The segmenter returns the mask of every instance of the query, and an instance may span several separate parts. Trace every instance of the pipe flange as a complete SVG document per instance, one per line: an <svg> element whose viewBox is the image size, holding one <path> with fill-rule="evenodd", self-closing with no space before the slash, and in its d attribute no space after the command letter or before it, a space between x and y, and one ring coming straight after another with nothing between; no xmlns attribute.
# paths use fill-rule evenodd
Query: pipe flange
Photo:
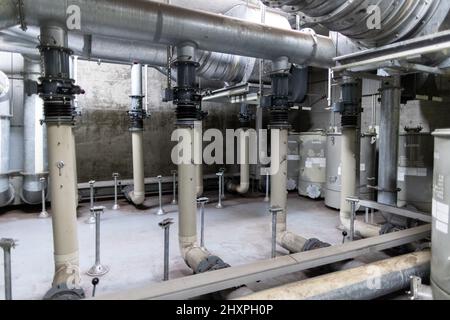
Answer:
<svg viewBox="0 0 450 320"><path fill-rule="evenodd" d="M231 266L223 261L223 260L216 256L211 255L201 261L197 267L194 271L195 274L222 269L230 267Z"/></svg>
<svg viewBox="0 0 450 320"><path fill-rule="evenodd" d="M314 250L328 247L332 246L329 243L323 242L316 238L311 238L306 241L301 251L302 252Z"/></svg>
<svg viewBox="0 0 450 320"><path fill-rule="evenodd" d="M85 294L83 289L79 288L71 289L64 283L51 288L45 295L43 299L46 300L80 300L85 298Z"/></svg>

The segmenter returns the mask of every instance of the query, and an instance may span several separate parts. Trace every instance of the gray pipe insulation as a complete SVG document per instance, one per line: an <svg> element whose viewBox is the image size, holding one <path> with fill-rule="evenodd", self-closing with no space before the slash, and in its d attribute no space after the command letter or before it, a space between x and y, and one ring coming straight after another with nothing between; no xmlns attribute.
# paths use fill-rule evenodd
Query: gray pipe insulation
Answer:
<svg viewBox="0 0 450 320"><path fill-rule="evenodd" d="M119 39L93 35L84 35L69 31L69 46L79 58L90 60L97 60L114 63L125 63L136 62L153 66L167 67L167 46L139 41ZM256 59L242 56L198 50L199 64L198 76L208 80L214 80L235 83L245 81L254 76L256 67ZM170 3L194 9L200 8L204 10L254 22L260 22L260 9L252 6L241 0L206 2L202 0L191 1L177 0ZM39 28L29 26L27 31L23 32L19 27L15 27L1 31L0 50L17 52L39 56L36 46L38 45ZM265 25L286 29L291 29L288 20L279 13L268 11L265 20ZM9 44L11 43L17 44L18 48Z"/></svg>
<svg viewBox="0 0 450 320"><path fill-rule="evenodd" d="M177 45L187 41L193 42L198 49L272 60L276 59L281 56L288 56L294 64L311 65L323 68L331 66L335 55L335 47L331 39L308 32L302 32L277 28L214 14L143 0L130 1L118 0L114 2L114 10L111 10L111 2L106 0L77 0L70 3L79 7L82 21L79 32L86 35L98 35L134 41L144 41L156 43L163 45ZM67 3L63 1L41 0L22 0L26 25L39 26L42 21L50 21L62 25L66 25L67 13ZM17 19L18 13L14 2L9 0L0 0L0 30L12 27L18 24Z"/></svg>
<svg viewBox="0 0 450 320"><path fill-rule="evenodd" d="M14 189L9 180L9 169L10 141L10 117L11 119L10 110L10 81L6 74L0 71L0 207L7 206L13 201L15 196Z"/></svg>
<svg viewBox="0 0 450 320"><path fill-rule="evenodd" d="M368 47L380 46L440 31L450 9L450 2L446 0L433 0L423 1L397 0L394 7L392 0L336 0L332 1L324 0L262 0L265 4L275 8L279 8L289 13L298 13L302 18L302 22L308 25L324 25L328 30L338 32L354 40L360 45ZM374 11L368 9L379 9L380 17L380 28L369 28L370 25L376 22L373 18Z"/></svg>
<svg viewBox="0 0 450 320"><path fill-rule="evenodd" d="M37 204L41 203L42 199L41 193L42 189L40 178L48 176L47 143L47 138L46 125L40 121L43 117L43 100L36 94L29 96L25 91L24 96L24 171L21 173L24 178L21 197L24 202L28 204ZM41 66L40 61L32 60L24 56L24 80L37 81L41 74Z"/></svg>
<svg viewBox="0 0 450 320"><path fill-rule="evenodd" d="M266 290L241 298L243 300L370 300L382 297L399 291L407 288L410 284L410 276L417 276L423 278L429 277L431 255L430 251L421 251L380 261L370 264L309 279Z"/></svg>

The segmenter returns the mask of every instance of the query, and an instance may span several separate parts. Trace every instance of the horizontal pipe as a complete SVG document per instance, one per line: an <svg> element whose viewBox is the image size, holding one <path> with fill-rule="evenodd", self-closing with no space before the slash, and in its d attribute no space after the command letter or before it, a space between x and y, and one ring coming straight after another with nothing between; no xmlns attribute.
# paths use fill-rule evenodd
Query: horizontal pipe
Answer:
<svg viewBox="0 0 450 320"><path fill-rule="evenodd" d="M215 14L191 10L185 8L143 0L128 1L124 0L117 0L113 2L105 0L77 0L70 3L79 7L82 20L79 31L83 34L90 34L137 41L145 41L167 45L178 45L187 41L193 42L200 49L265 59L274 60L282 56L288 56L292 63L313 65L322 68L332 66L335 53L335 46L330 38L305 32L281 29ZM22 0L27 24L38 26L44 21L51 21L65 26L67 18L67 2L63 1L41 0ZM0 8L4 9L0 16L0 30L9 27L13 26L18 13L11 5L11 0L0 0Z"/></svg>
<svg viewBox="0 0 450 320"><path fill-rule="evenodd" d="M431 228L430 224L419 227L352 242L348 242L335 246L283 256L273 259L260 261L245 265L227 268L219 270L171 280L167 282L147 284L137 288L101 296L95 299L109 300L178 299L186 299L237 286L280 276L354 258L363 255L381 251L416 241L430 236Z"/></svg>
<svg viewBox="0 0 450 320"><path fill-rule="evenodd" d="M430 251L422 251L380 261L355 268L328 274L321 276L255 293L240 299L245 300L359 300L370 300L382 297L387 295L405 289L410 285L410 276L418 276L424 278L429 276L431 255Z"/></svg>

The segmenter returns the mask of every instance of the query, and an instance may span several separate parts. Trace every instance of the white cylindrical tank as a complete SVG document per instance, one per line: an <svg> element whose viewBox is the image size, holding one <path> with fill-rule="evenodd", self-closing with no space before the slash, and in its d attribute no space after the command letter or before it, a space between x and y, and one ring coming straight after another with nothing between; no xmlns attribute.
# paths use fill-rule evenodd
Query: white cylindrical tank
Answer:
<svg viewBox="0 0 450 320"><path fill-rule="evenodd" d="M450 129L438 129L433 134L435 137L434 160L433 187L432 210L432 248L431 271L431 283L434 299L439 300L450 300L450 233L449 227L450 201Z"/></svg>
<svg viewBox="0 0 450 320"><path fill-rule="evenodd" d="M323 198L325 193L326 171L326 160L325 156L326 138L325 130L318 130L317 131L300 133L299 138L300 161L298 191L299 195L308 197L314 199Z"/></svg>
<svg viewBox="0 0 450 320"><path fill-rule="evenodd" d="M417 132L409 132L400 134L399 139L399 150L398 169L397 186L400 190L398 194L398 206L401 207L410 205L423 212L431 212L432 203L433 161L434 139L430 133L425 133Z"/></svg>
<svg viewBox="0 0 450 320"><path fill-rule="evenodd" d="M335 132L327 134L326 151L326 164L327 162L326 173L325 202L326 206L340 210L341 177L341 133ZM369 185L375 185L376 169L376 145L374 140L373 140L375 134L365 133L361 135L360 175L359 198L367 200L375 200L375 190L367 187Z"/></svg>
<svg viewBox="0 0 450 320"><path fill-rule="evenodd" d="M290 191L296 190L298 187L298 182L300 162L299 139L299 133L294 132L290 132L288 138L288 159L287 157L288 165L288 173L287 190Z"/></svg>

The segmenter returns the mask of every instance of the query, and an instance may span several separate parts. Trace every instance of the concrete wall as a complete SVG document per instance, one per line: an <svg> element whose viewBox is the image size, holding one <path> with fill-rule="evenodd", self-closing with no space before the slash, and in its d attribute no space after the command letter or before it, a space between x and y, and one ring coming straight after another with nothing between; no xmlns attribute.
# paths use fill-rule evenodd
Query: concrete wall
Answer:
<svg viewBox="0 0 450 320"><path fill-rule="evenodd" d="M110 180L113 172L119 172L124 179L132 177L131 137L128 128L129 124L127 114L130 104L130 83L131 66L79 61L78 70L78 84L87 91L85 95L79 97L79 105L82 115L78 120L75 130L77 153L78 178L79 182L86 182L92 179L99 181ZM163 90L166 84L166 77L154 69L149 69L148 83L149 97L149 110L151 117L145 121L144 143L145 165L145 177L154 177L158 175L170 175L170 171L175 168L171 160L171 149L175 144L170 140L175 121L175 107L170 103L163 103L161 99ZM237 128L239 106L216 104L205 104L202 109L210 113L205 122L205 129L212 128ZM205 174L217 172L217 167L205 167Z"/></svg>

